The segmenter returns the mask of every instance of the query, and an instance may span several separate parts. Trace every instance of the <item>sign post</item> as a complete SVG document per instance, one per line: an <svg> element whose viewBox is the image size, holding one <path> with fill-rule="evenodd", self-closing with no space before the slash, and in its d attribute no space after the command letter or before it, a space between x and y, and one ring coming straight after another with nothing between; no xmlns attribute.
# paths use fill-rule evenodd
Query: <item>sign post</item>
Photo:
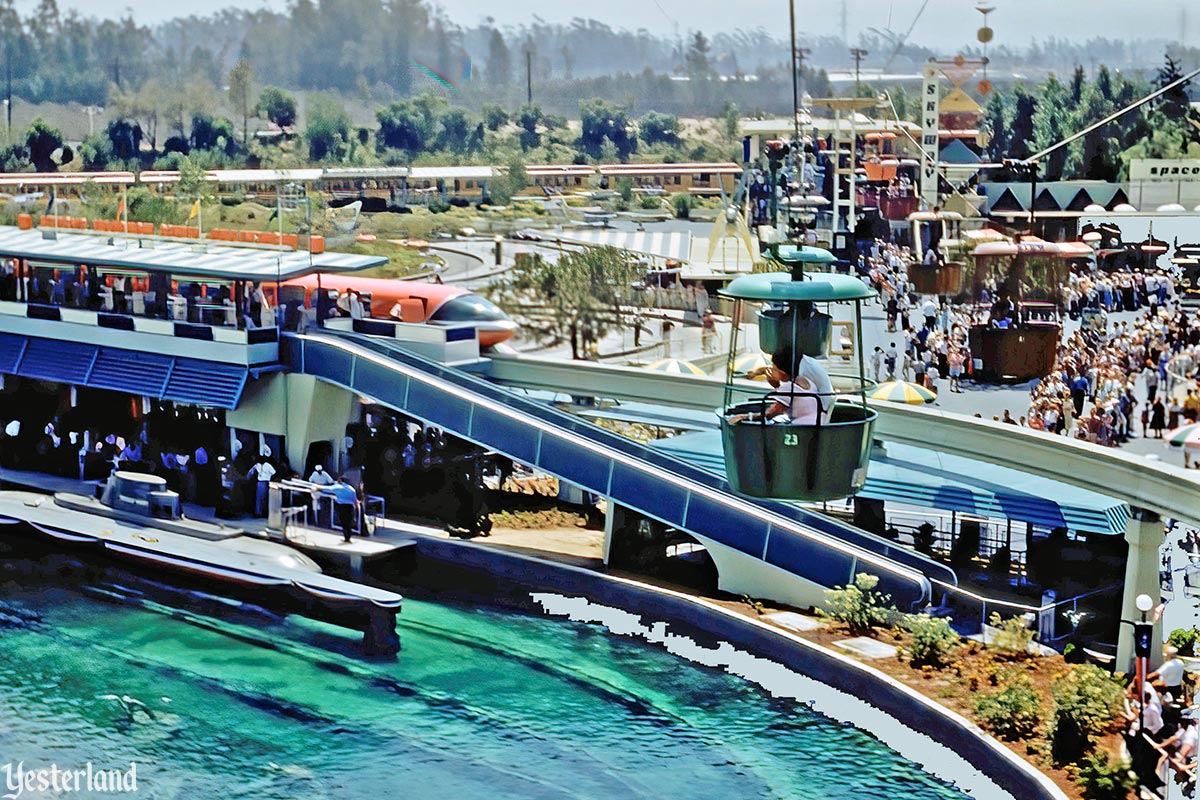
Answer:
<svg viewBox="0 0 1200 800"><path fill-rule="evenodd" d="M931 61L923 65L922 114L922 141L921 196L931 209L939 204L937 163L939 156L939 120L940 86L938 67L935 62Z"/></svg>

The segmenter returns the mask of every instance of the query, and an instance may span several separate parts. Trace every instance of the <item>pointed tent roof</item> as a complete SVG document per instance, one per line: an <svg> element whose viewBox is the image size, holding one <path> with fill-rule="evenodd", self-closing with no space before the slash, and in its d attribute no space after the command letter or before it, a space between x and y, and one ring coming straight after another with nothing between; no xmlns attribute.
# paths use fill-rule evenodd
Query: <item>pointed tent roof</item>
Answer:
<svg viewBox="0 0 1200 800"><path fill-rule="evenodd" d="M1039 189L1034 205L1036 211L1060 211L1062 208L1053 192L1051 192L1049 187L1043 187Z"/></svg>
<svg viewBox="0 0 1200 800"><path fill-rule="evenodd" d="M1023 212L1028 210L1031 187L1027 184L998 184L995 188L1000 192L991 203L987 213L1014 212Z"/></svg>
<svg viewBox="0 0 1200 800"><path fill-rule="evenodd" d="M1085 210L1087 206L1095 202L1089 192L1088 187L1083 187L1078 190L1071 201L1064 209L1068 211L1081 212Z"/></svg>
<svg viewBox="0 0 1200 800"><path fill-rule="evenodd" d="M1119 187L1112 184L1101 184L1099 185L1086 187L1083 191L1090 197L1092 203L1098 204L1110 208L1115 205L1113 198L1117 191L1119 191Z"/></svg>
<svg viewBox="0 0 1200 800"><path fill-rule="evenodd" d="M939 101L939 113L977 113L982 110L978 103L968 95L960 88L955 88Z"/></svg>
<svg viewBox="0 0 1200 800"><path fill-rule="evenodd" d="M954 139L941 150L938 157L939 162L946 164L965 165L973 165L982 163L980 156L973 152L961 139Z"/></svg>

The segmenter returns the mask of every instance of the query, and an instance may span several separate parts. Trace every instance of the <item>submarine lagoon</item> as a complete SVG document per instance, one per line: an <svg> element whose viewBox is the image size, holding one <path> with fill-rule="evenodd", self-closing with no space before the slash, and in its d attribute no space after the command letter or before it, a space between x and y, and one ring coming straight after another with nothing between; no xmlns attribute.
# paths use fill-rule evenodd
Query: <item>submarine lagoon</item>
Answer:
<svg viewBox="0 0 1200 800"><path fill-rule="evenodd" d="M930 741L907 753L940 772L932 775L859 728L830 717L847 717L893 741L923 739L860 701L727 645L710 651L673 627L580 599L540 593L530 599L554 617L465 603L434 594L407 598L399 626L404 648L396 661L363 661L345 632L319 622L243 608L215 616L159 603L140 589L111 582L52 583L27 576L0 583L0 752L27 769L124 768L136 763L139 796L158 798L422 797L589 798L611 797L916 798L1008 797L954 754ZM706 653L721 652L719 667Z"/></svg>

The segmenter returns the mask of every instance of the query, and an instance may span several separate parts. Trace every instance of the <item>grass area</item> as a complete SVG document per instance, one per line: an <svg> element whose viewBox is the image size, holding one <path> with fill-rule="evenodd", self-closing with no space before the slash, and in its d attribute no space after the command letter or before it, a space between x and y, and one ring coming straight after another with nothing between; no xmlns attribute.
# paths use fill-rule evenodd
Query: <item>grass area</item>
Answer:
<svg viewBox="0 0 1200 800"><path fill-rule="evenodd" d="M362 271L357 274L363 277L380 278L402 278L411 276L425 270L422 265L429 262L441 262L440 258L413 248L400 246L384 240L378 239L372 242L355 241L348 246L338 248L339 251L363 255L381 256L389 259L389 263L384 266Z"/></svg>

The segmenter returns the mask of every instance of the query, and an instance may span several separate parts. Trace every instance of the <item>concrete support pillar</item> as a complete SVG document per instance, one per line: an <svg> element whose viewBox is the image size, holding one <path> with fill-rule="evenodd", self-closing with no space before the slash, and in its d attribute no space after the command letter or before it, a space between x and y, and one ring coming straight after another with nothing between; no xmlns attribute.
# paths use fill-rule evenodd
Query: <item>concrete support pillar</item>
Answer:
<svg viewBox="0 0 1200 800"><path fill-rule="evenodd" d="M1156 607L1161 599L1159 550L1164 538L1164 525L1157 513L1134 507L1125 534L1128 550L1120 615L1122 620L1136 621L1141 619L1141 613L1136 609L1135 598L1141 594L1150 595ZM1116 670L1132 673L1134 669L1133 644L1133 629L1131 625L1122 623L1119 627ZM1156 668L1161 659L1161 646L1153 646L1151 654L1151 669ZM1161 626L1159 621L1155 626L1153 641L1160 644L1163 640Z"/></svg>
<svg viewBox="0 0 1200 800"><path fill-rule="evenodd" d="M612 498L606 498L606 506L603 548L603 564L608 565L614 530L616 525L616 518L620 511L618 507L614 502Z"/></svg>

